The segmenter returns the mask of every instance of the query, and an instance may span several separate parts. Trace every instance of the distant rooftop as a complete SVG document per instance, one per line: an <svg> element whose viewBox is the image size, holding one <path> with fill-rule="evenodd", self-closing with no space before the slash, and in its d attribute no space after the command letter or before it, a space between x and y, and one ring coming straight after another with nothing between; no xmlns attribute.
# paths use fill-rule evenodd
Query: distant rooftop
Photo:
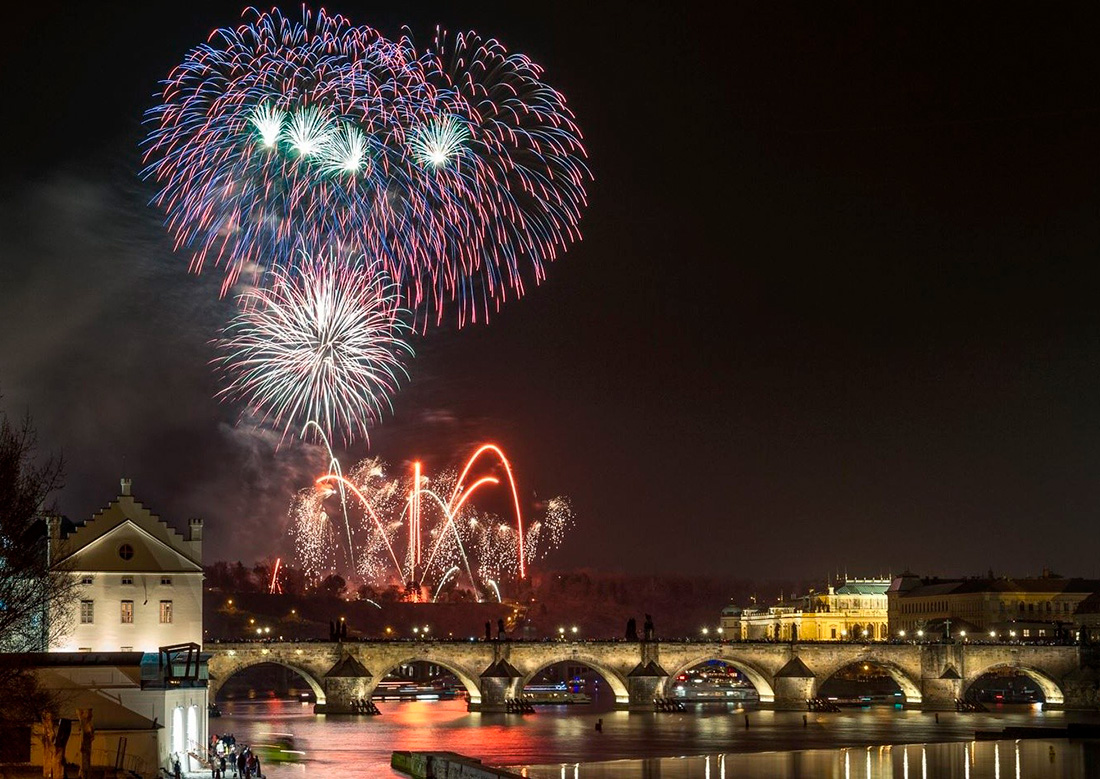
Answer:
<svg viewBox="0 0 1100 779"><path fill-rule="evenodd" d="M891 584L891 579L853 579L845 582L834 590L837 595L885 595Z"/></svg>
<svg viewBox="0 0 1100 779"><path fill-rule="evenodd" d="M1022 578L987 578L951 579L925 578L907 585L908 589L899 587L900 578L895 581L891 588L904 598L977 593L1010 593L1014 592L1047 594L1078 593L1091 593L1100 592L1100 581L1076 578L1071 579L1052 576Z"/></svg>

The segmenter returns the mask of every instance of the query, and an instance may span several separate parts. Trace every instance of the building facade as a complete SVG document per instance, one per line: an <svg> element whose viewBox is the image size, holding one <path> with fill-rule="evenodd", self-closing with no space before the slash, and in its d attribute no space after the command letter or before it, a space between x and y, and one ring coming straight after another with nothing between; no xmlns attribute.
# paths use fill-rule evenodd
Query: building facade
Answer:
<svg viewBox="0 0 1100 779"><path fill-rule="evenodd" d="M155 776L161 767L171 771L177 759L184 771L200 770L200 762L190 756L204 754L208 729L208 698L206 665L202 653L202 519L190 519L186 538L133 497L130 479L122 479L119 495L88 521L75 524L59 517L47 517L48 557L52 570L78 579L78 603L65 613L48 614L53 638L47 653L27 653L13 657L36 675L43 686L55 692L63 718L75 719L77 708L91 708L96 731L93 746L94 765L122 763L140 775ZM79 763L78 736L68 742L67 759ZM31 760L42 757L37 733L32 739Z"/></svg>
<svg viewBox="0 0 1100 779"><path fill-rule="evenodd" d="M819 641L847 641L851 640L882 641L889 637L886 591L891 583L891 579L850 579L837 586L828 585L823 592L812 591L805 595L784 600L769 606L726 607L723 611L720 623L723 637L730 640Z"/></svg>
<svg viewBox="0 0 1100 779"><path fill-rule="evenodd" d="M955 579L924 578L908 573L895 578L887 592L890 630L898 638L945 637L968 639L1050 640L1071 638L1076 631L1075 615L1079 606L1100 589L1100 581L1065 578L1046 572L1034 578L982 577Z"/></svg>
<svg viewBox="0 0 1100 779"><path fill-rule="evenodd" d="M106 507L65 537L61 533L61 517L48 518L51 565L81 580L79 603L67 614L50 617L69 622L62 638L49 648L53 651L118 652L155 652L163 646L202 641L202 519L189 519L189 535L185 538L134 498L129 479L121 480L121 494Z"/></svg>

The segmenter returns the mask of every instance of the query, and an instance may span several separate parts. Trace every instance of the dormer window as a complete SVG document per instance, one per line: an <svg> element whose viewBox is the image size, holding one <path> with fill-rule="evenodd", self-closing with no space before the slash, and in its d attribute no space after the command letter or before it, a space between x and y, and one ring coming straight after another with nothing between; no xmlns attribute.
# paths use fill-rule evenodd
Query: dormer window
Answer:
<svg viewBox="0 0 1100 779"><path fill-rule="evenodd" d="M128 562L134 556L134 549L130 544L126 543L121 545L118 550L118 554L121 559Z"/></svg>

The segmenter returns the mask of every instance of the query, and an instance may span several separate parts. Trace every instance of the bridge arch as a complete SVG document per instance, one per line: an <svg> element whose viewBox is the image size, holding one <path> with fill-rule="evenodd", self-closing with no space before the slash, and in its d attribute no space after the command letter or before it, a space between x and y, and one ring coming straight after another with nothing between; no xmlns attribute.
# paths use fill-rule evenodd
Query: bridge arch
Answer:
<svg viewBox="0 0 1100 779"><path fill-rule="evenodd" d="M885 671L898 686L905 695L907 706L920 705L923 701L923 695L919 683L910 677L908 673L897 663L871 655L855 657L834 665L827 671L818 676L815 687L815 691L837 674L844 669L859 665L868 664Z"/></svg>
<svg viewBox="0 0 1100 779"><path fill-rule="evenodd" d="M469 695L470 704L477 705L481 703L481 691L478 680L471 673L445 658L441 659L433 654L419 653L400 658L395 661L387 661L381 669L372 669L375 673L367 689L367 698L371 697L381 681L395 670L401 666L419 662L436 665L454 674Z"/></svg>
<svg viewBox="0 0 1100 779"><path fill-rule="evenodd" d="M220 667L216 667L217 679L211 679L208 685L208 696L211 703L215 702L217 694L227 681L241 672L253 667L267 664L280 666L293 671L305 680L315 695L317 704L322 705L326 704L326 694L322 683L314 676L313 672L301 666L268 656L244 657L239 660L228 665L228 670L224 670Z"/></svg>
<svg viewBox="0 0 1100 779"><path fill-rule="evenodd" d="M772 703L775 699L775 694L771 679L771 675L739 657L733 657L712 653L698 655L681 665L673 671L665 682L663 696L669 698L673 697L673 687L677 678L691 669L706 662L715 661L721 662L731 666L741 673L745 675L755 688L761 703Z"/></svg>
<svg viewBox="0 0 1100 779"><path fill-rule="evenodd" d="M520 685L520 691L529 684L537 675L551 666L561 663L567 663L587 666L599 674L607 682L615 697L616 703L628 703L630 699L629 692L626 681L619 673L590 655L564 654L541 660L531 672L524 675Z"/></svg>
<svg viewBox="0 0 1100 779"><path fill-rule="evenodd" d="M991 664L975 673L968 676L960 693L961 697L965 698L974 684L983 676L991 672L1003 669L1010 669L1026 676L1036 683L1042 691L1047 705L1064 705L1064 693L1059 683L1045 673L1035 668L1029 666L1003 662L998 662Z"/></svg>

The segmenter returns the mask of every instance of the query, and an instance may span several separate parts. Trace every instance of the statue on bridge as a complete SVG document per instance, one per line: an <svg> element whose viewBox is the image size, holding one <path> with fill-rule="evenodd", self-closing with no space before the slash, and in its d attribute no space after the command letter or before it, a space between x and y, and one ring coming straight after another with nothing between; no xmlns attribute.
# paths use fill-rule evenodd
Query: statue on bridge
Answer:
<svg viewBox="0 0 1100 779"><path fill-rule="evenodd" d="M636 621L634 617L630 617L627 622L625 636L626 640L634 642L638 641Z"/></svg>
<svg viewBox="0 0 1100 779"><path fill-rule="evenodd" d="M655 640L655 630L651 614L645 614L644 633L644 641L651 641Z"/></svg>

